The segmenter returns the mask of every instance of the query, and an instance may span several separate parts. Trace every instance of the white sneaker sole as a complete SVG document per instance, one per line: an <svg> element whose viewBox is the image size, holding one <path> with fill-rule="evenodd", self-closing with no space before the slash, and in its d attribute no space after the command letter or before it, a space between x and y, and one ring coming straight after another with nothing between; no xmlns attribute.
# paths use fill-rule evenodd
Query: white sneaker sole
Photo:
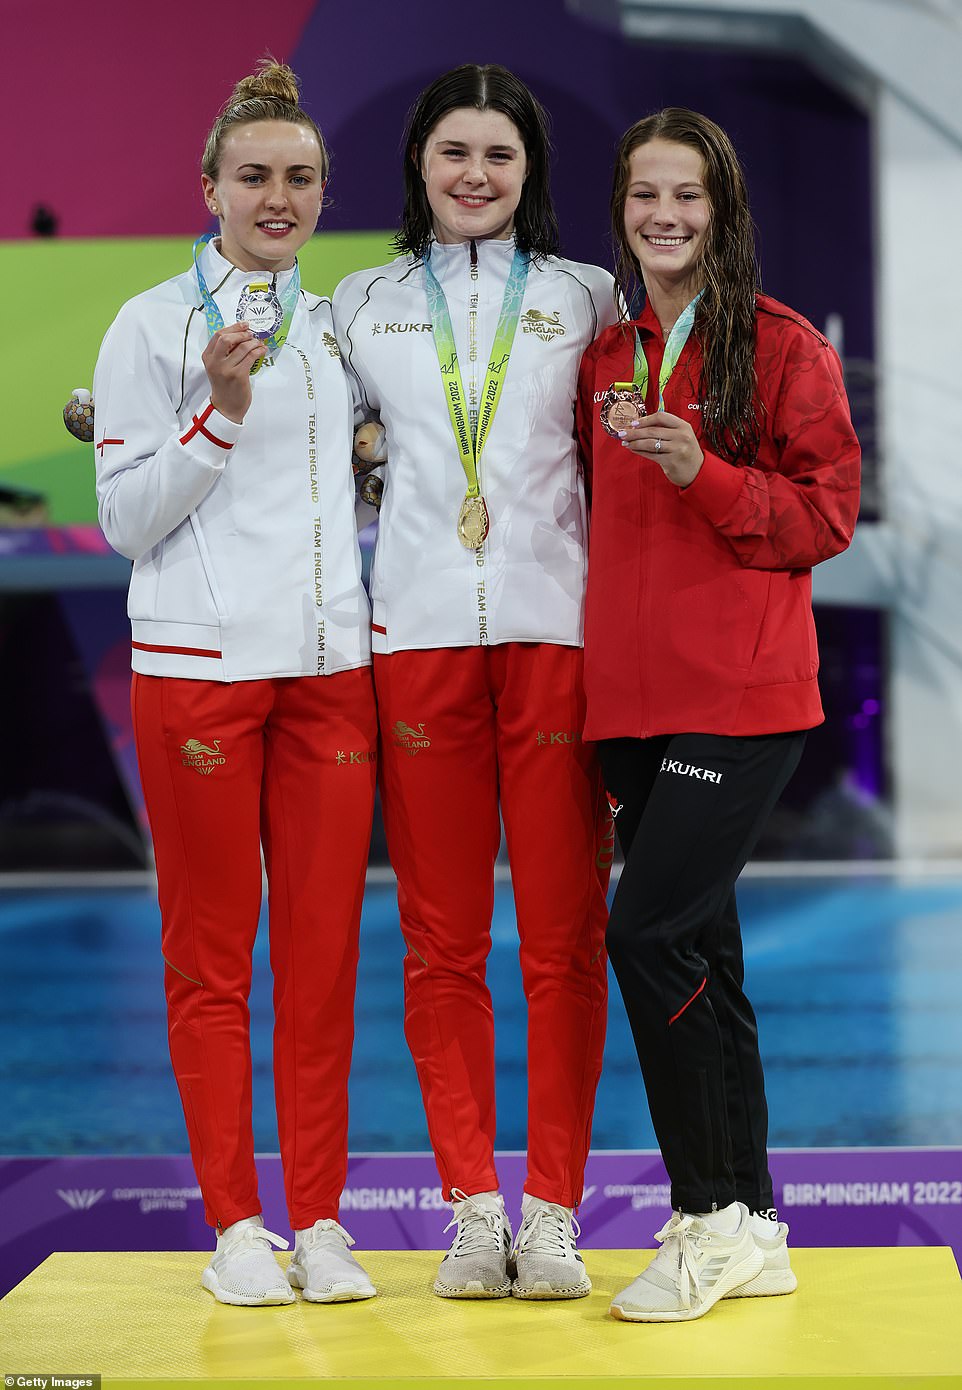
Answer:
<svg viewBox="0 0 962 1390"><path fill-rule="evenodd" d="M479 1280L469 1281L466 1285L456 1288L443 1284L440 1280L436 1280L433 1286L433 1292L437 1297L452 1299L498 1299L509 1297L512 1291L510 1279L506 1279L504 1284L493 1288L484 1286Z"/></svg>
<svg viewBox="0 0 962 1390"><path fill-rule="evenodd" d="M753 1279L724 1296L728 1298L759 1297L785 1295L793 1293L797 1288L797 1279L793 1271L789 1269L763 1271Z"/></svg>
<svg viewBox="0 0 962 1390"><path fill-rule="evenodd" d="M372 1284L363 1285L346 1280L335 1283L330 1288L320 1291L305 1287L303 1271L298 1268L292 1268L289 1264L287 1272L287 1277L292 1289L300 1289L303 1300L314 1303L336 1303L367 1300L376 1296L376 1289Z"/></svg>
<svg viewBox="0 0 962 1390"><path fill-rule="evenodd" d="M590 1280L586 1278L580 1284L559 1288L546 1281L539 1281L530 1286L522 1286L516 1281L511 1288L512 1296L519 1299L537 1301L575 1299L587 1296L591 1291L592 1286Z"/></svg>
<svg viewBox="0 0 962 1390"><path fill-rule="evenodd" d="M292 1289L283 1290L279 1289L274 1293L261 1296L251 1296L238 1294L223 1288L214 1270L207 1266L201 1274L201 1285L221 1303L226 1305L252 1307L282 1306L295 1303L295 1295Z"/></svg>
<svg viewBox="0 0 962 1390"><path fill-rule="evenodd" d="M613 1301L609 1309L610 1315L618 1320L633 1322L670 1322L695 1320L705 1315L717 1302L733 1293L735 1289L752 1281L763 1270L764 1256L760 1250L756 1249L718 1281L714 1287L697 1306L686 1309L637 1308L631 1307L625 1308Z"/></svg>

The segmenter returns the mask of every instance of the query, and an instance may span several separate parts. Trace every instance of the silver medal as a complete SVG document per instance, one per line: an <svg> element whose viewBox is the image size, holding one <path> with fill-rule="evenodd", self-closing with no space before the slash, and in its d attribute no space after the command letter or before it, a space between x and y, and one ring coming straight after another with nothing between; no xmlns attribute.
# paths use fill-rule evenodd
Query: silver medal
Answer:
<svg viewBox="0 0 962 1390"><path fill-rule="evenodd" d="M258 283L246 286L242 292L238 305L236 317L238 322L246 322L256 338L268 340L283 323L283 312L281 304L275 292L269 285Z"/></svg>

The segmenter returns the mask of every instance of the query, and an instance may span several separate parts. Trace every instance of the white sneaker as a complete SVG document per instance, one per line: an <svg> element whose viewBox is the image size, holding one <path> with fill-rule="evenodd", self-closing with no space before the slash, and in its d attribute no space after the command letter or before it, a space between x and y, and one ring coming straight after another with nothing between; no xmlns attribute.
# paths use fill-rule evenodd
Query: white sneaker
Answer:
<svg viewBox="0 0 962 1390"><path fill-rule="evenodd" d="M630 1285L615 1296L609 1311L615 1318L630 1321L684 1321L702 1317L721 1299L755 1278L763 1268L764 1256L753 1238L748 1209L739 1203L739 1224L735 1234L729 1235L713 1229L702 1218L677 1212L656 1236L662 1247L650 1264Z"/></svg>
<svg viewBox="0 0 962 1390"><path fill-rule="evenodd" d="M321 1303L331 1303L366 1299L376 1296L376 1290L368 1276L349 1250L355 1242L346 1230L335 1220L325 1219L316 1222L312 1228L296 1232L294 1252L288 1266L287 1277L292 1287L301 1289L304 1300Z"/></svg>
<svg viewBox="0 0 962 1390"><path fill-rule="evenodd" d="M218 1236L216 1249L201 1277L202 1285L219 1301L226 1304L245 1306L268 1306L292 1303L296 1297L275 1258L271 1246L287 1250L289 1242L264 1228L262 1218L256 1216L239 1220Z"/></svg>
<svg viewBox="0 0 962 1390"><path fill-rule="evenodd" d="M797 1279L791 1267L787 1243L788 1225L766 1220L763 1225L771 1227L771 1235L759 1233L759 1223L753 1221L752 1230L755 1243L763 1255L764 1263L761 1272L751 1280L728 1293L725 1297L754 1297L790 1294L797 1289Z"/></svg>
<svg viewBox="0 0 962 1390"><path fill-rule="evenodd" d="M569 1299L584 1297L591 1291L591 1283L575 1244L581 1229L569 1208L524 1193L522 1200L522 1221L511 1256L516 1264L516 1275L511 1291L514 1297L536 1300Z"/></svg>
<svg viewBox="0 0 962 1390"><path fill-rule="evenodd" d="M446 1298L490 1299L510 1296L511 1280L507 1270L507 1261L511 1246L511 1229L505 1213L503 1199L499 1193L484 1193L468 1196L458 1189L452 1189L454 1217L444 1231L456 1225L457 1231L450 1250L441 1263L434 1286L435 1295Z"/></svg>

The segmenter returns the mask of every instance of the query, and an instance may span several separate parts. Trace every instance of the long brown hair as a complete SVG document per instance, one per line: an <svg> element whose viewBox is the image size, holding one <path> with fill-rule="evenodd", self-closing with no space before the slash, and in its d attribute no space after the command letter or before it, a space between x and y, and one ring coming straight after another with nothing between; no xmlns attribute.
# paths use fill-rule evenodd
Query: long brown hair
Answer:
<svg viewBox="0 0 962 1390"><path fill-rule="evenodd" d="M744 171L728 135L709 118L685 108L666 108L635 123L621 139L616 156L611 204L612 231L615 249L615 278L624 303L629 306L638 289L641 268L628 243L624 226L625 201L629 182L629 158L635 150L657 138L696 149L703 162L703 179L710 210L710 219L699 271L705 288L696 311L695 330L702 349L703 363L699 397L704 432L713 450L732 463L754 463L760 436L755 370L756 294L761 285Z"/></svg>
<svg viewBox="0 0 962 1390"><path fill-rule="evenodd" d="M324 181L329 173L330 157L319 127L300 106L300 87L298 79L291 68L267 56L258 63L256 72L240 80L217 117L207 137L201 164L202 172L217 181L224 137L234 127L266 120L277 120L305 126L312 131L318 141L321 159L320 176Z"/></svg>

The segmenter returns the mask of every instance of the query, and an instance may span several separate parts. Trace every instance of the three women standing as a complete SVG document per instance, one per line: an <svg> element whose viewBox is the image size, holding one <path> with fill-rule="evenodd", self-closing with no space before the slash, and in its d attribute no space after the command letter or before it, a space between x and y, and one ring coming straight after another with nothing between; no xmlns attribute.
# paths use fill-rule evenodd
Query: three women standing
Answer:
<svg viewBox="0 0 962 1390"><path fill-rule="evenodd" d="M671 1181L673 1218L658 1236L663 1247L652 1263L611 1305L616 1317L643 1322L701 1317L720 1297L788 1293L795 1287L783 1226L777 1221L767 1160L767 1109L754 1014L746 996L735 883L801 754L806 730L821 722L810 568L847 547L858 507L859 454L837 356L827 340L797 313L759 293L744 175L728 136L713 122L689 110L670 108L635 124L619 144L611 208L619 288L631 304L641 277L645 303L628 323L607 329L584 357L579 394L579 431L593 477L592 545L586 616L587 738L597 741L625 861L606 937L640 1059L656 1134Z"/></svg>
<svg viewBox="0 0 962 1390"><path fill-rule="evenodd" d="M382 798L405 943L405 1031L415 1061L445 1198L453 1202L457 1233L434 1286L441 1297L579 1298L591 1289L574 1239L605 1030L606 966L603 946L611 825L594 753L583 744L582 615L586 565L586 507L574 436L573 408L581 353L614 315L611 277L599 268L562 261L549 187L546 119L527 87L502 67L466 65L441 76L419 96L404 141L405 208L395 262L350 276L334 294L334 311L342 354L357 383L360 418L382 422L389 450L372 581L374 667L382 738ZM528 1168L520 1229L514 1245L495 1169L494 1028L484 966L490 948L495 860L501 836L500 811L507 837L528 1011Z"/></svg>

